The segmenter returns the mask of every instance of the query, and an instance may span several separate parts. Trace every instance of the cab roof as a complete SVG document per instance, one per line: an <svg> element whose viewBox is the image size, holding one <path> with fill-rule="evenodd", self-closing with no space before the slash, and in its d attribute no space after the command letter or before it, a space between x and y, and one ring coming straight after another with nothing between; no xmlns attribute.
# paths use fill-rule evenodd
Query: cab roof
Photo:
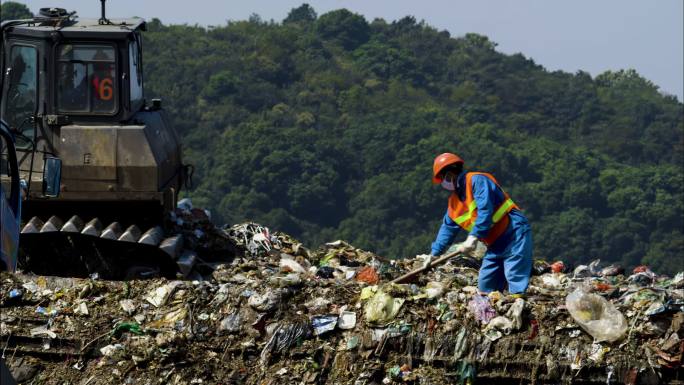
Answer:
<svg viewBox="0 0 684 385"><path fill-rule="evenodd" d="M15 21L2 24L13 24L4 31L13 35L21 35L29 37L46 38L53 36L57 33L65 38L107 38L114 39L127 37L136 30L145 30L145 21L141 18L113 19L108 19L109 23L101 24L98 19L81 19L76 17L68 18L45 18L40 17L32 19L27 19L23 23L15 25Z"/></svg>

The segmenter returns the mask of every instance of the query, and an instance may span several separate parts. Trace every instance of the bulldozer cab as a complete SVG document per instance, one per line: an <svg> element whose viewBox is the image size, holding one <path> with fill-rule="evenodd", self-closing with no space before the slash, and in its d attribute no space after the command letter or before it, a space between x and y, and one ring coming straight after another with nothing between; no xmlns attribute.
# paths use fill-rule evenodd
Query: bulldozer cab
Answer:
<svg viewBox="0 0 684 385"><path fill-rule="evenodd" d="M63 125L69 123L115 123L129 120L143 105L142 43L140 34L145 28L145 22L138 18L115 20L80 19L73 13L68 13L62 8L41 9L40 16L27 20L16 20L3 23L1 44L3 69L1 114L12 129L21 133L29 139L34 139L36 135L32 132L38 120L44 119L48 125Z"/></svg>

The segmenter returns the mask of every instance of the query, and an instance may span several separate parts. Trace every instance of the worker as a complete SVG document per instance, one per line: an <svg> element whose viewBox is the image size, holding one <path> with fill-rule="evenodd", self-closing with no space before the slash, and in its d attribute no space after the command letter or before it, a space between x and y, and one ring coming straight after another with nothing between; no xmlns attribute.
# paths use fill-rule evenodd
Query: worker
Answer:
<svg viewBox="0 0 684 385"><path fill-rule="evenodd" d="M432 244L431 254L426 257L425 264L428 268L433 256L438 256L445 252L452 243L460 228L469 231L466 240L458 245L456 251L467 254L472 253L481 241L487 248L479 273L478 287L481 294L485 295L493 291L503 292L507 285L509 293L516 297L523 296L528 286L532 267L532 239L530 225L520 209L503 190L491 174L480 172L467 172L463 170L464 162L458 155L451 153L444 153L434 158L432 183L439 184L445 189L451 192L448 202L448 207L435 241Z"/></svg>

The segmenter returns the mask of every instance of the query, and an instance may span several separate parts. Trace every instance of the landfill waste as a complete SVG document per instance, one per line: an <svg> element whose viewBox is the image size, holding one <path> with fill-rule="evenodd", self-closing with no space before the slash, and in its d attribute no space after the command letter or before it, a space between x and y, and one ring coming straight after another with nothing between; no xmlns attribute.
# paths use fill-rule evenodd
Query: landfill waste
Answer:
<svg viewBox="0 0 684 385"><path fill-rule="evenodd" d="M234 252L199 261L191 277L121 281L0 273L0 351L15 377L28 384L236 384L259 385L292 384L465 384L469 383L538 384L582 383L591 384L681 384L684 379L684 271L668 278L641 267L625 277L626 270L616 265L600 267L600 263L574 267L537 263L525 298L517 298L504 291L480 295L477 288L478 269L469 260L456 258L433 268L405 284L391 284L392 280L423 265L416 257L392 261L338 240L310 250L290 236L253 223L222 227L212 226L209 213L185 201L177 211L181 226L206 250L230 250L225 245L234 245Z"/></svg>

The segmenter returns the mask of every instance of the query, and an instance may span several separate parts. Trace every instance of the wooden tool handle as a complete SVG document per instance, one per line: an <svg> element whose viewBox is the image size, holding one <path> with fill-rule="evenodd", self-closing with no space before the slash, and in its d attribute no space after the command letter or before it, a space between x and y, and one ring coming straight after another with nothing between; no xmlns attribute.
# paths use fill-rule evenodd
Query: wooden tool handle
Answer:
<svg viewBox="0 0 684 385"><path fill-rule="evenodd" d="M448 260L460 254L458 251L456 251L446 254L431 262L431 264L427 267L422 267L420 268L405 274L393 280L392 283L397 283L395 284L401 283L417 275L429 270L431 267L443 264Z"/></svg>

